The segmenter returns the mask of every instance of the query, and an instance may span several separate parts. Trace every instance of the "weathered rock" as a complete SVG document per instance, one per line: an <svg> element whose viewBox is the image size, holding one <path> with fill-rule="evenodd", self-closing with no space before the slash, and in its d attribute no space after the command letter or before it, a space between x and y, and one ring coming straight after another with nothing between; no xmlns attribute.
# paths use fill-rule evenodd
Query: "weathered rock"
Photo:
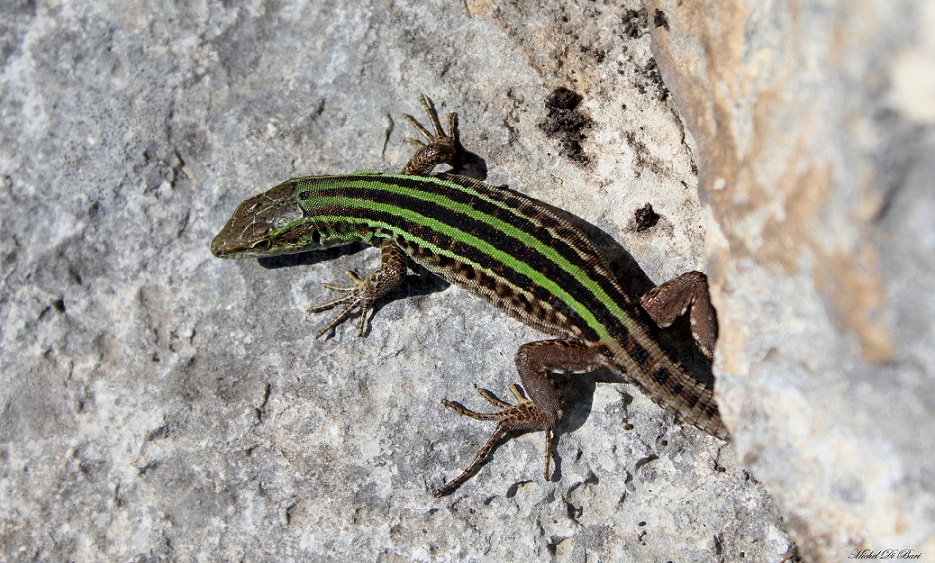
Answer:
<svg viewBox="0 0 935 563"><path fill-rule="evenodd" d="M544 560L658 561L779 560L791 545L769 494L734 460L733 447L675 422L631 387L601 374L576 378L566 394L574 401L556 447L556 472L551 481L542 480L542 436L532 435L506 442L477 476L451 496L437 501L430 492L465 466L493 428L455 415L438 404L444 396L480 409L475 384L503 395L517 377L511 361L518 345L542 337L462 291L418 278L379 310L365 339L349 324L328 339L313 339L324 318L304 318L304 308L329 297L318 283L345 279L344 270L372 268L377 254L336 251L271 263L220 261L209 254L209 243L240 200L292 176L364 169L399 170L411 151L402 112L418 113L418 94L431 95L441 111L459 110L465 146L485 159L490 183L507 184L592 222L629 251L644 271L627 282L639 289L703 265L705 221L697 196L691 150L650 56L646 11L587 1L496 4L485 2L279 2L131 3L105 1L0 3L0 241L0 558L14 560ZM560 85L582 96L575 108L554 99L552 121L545 102ZM635 219L648 202L657 216L653 222ZM630 264L617 246L618 264Z"/></svg>
<svg viewBox="0 0 935 563"><path fill-rule="evenodd" d="M776 496L803 555L814 560L842 561L856 550L908 550L929 557L935 555L935 375L935 188L935 6L930 2L771 2L716 0L690 3L659 1L651 5L665 25L653 29L653 52L697 147L701 196L715 223L709 230L709 269L723 329L717 352L718 393L740 461Z"/></svg>

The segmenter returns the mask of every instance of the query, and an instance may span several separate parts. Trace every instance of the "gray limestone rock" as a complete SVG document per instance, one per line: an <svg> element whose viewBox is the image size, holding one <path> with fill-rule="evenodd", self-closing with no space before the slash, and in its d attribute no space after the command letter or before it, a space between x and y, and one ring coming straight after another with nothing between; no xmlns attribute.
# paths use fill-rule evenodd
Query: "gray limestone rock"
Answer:
<svg viewBox="0 0 935 563"><path fill-rule="evenodd" d="M313 336L327 317L305 317L304 308L329 297L319 283L342 280L346 269L368 270L378 261L376 251L337 250L285 260L221 261L210 256L209 243L239 201L292 176L367 169L399 170L411 152L402 112L418 113L418 94L428 93L442 112L460 111L464 145L485 160L488 181L521 190L596 225L634 291L706 265L705 235L712 213L699 204L693 149L649 50L652 15L636 3L620 7L593 2L256 2L231 3L7 2L0 5L2 67L0 71L0 264L0 560L477 560L648 561L777 560L792 552L776 504L736 458L734 447L675 422L629 385L602 374L571 378L569 416L560 431L551 480L542 479L543 439L538 433L507 441L473 479L449 497L434 499L430 492L465 466L493 428L443 409L444 396L480 409L477 385L503 396L517 377L511 361L519 344L543 337L459 289L417 276L379 310L365 339L351 322L318 341ZM549 121L546 99L561 85L583 96L570 131ZM835 485L844 493L877 498L856 478ZM660 218L647 229L634 216L649 203ZM724 323L748 323L730 308ZM752 437L741 431L741 445L747 453Z"/></svg>

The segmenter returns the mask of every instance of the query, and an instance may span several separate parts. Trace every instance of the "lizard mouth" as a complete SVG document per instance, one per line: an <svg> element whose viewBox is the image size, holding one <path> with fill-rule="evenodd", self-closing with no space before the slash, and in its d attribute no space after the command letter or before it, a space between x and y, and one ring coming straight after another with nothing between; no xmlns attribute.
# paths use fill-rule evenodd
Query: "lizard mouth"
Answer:
<svg viewBox="0 0 935 563"><path fill-rule="evenodd" d="M211 247L211 251L214 256L220 258L235 258L259 256L269 255L272 248L272 241L268 238L264 238L245 240L240 237L232 239L223 239L220 235L212 241Z"/></svg>

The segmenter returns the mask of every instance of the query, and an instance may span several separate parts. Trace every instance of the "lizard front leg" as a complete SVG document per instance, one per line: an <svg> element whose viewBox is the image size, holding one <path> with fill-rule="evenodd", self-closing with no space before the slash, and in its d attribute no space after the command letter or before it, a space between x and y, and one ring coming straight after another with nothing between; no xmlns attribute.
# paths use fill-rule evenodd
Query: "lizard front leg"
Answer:
<svg viewBox="0 0 935 563"><path fill-rule="evenodd" d="M324 311L340 305L348 305L331 320L327 326L317 333L316 337L320 337L348 318L355 311L360 311L358 334L363 337L367 315L373 309L375 302L387 295L399 286L406 276L407 269L405 254L393 241L386 239L381 246L381 267L362 279L351 271L346 272L355 284L349 287L344 287L333 284L323 284L324 288L348 294L346 296L327 302L311 306L307 309L307 313Z"/></svg>
<svg viewBox="0 0 935 563"><path fill-rule="evenodd" d="M497 399L486 389L479 389L480 395L501 411L494 413L478 413L446 399L443 404L461 414L475 419L497 421L498 425L488 441L481 447L472 463L458 476L435 491L435 496L443 496L467 481L487 459L497 442L510 431L543 430L546 434L545 464L544 475L548 481L554 430L564 415L563 398L552 377L553 373L588 373L602 368L601 356L595 349L575 340L550 340L527 343L521 346L517 352L514 361L529 398L523 396L517 385L509 387L517 402L515 406Z"/></svg>
<svg viewBox="0 0 935 563"><path fill-rule="evenodd" d="M460 143L456 113L449 113L448 118L449 132L445 132L440 122L436 111L430 100L423 94L420 101L433 126L432 133L410 114L404 114L404 118L425 137L428 143L415 139L410 138L405 141L419 147L402 170L402 174L412 174L419 175L428 174L436 165L446 164L456 168L463 163L465 156L465 151Z"/></svg>
<svg viewBox="0 0 935 563"><path fill-rule="evenodd" d="M315 336L320 337L345 320L357 310L361 312L358 331L361 337L364 333L367 314L372 310L375 302L398 287L406 277L406 262L404 253L393 241L385 240L382 244L381 267L362 279L353 271L346 272L353 282L352 286L346 287L325 283L324 288L348 294L343 297L309 307L307 313L324 311L340 305L348 305ZM430 100L423 94L420 101L433 127L432 133L410 114L403 115L426 139L428 143L411 138L405 140L419 147L402 170L403 174L427 174L438 164L456 166L462 162L465 152L458 139L457 113L449 113L448 118L449 131L446 133Z"/></svg>

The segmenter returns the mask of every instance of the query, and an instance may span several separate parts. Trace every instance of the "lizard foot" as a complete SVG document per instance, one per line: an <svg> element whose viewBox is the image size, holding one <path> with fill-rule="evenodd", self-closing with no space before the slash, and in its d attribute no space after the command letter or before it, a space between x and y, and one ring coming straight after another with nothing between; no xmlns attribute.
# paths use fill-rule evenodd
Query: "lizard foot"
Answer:
<svg viewBox="0 0 935 563"><path fill-rule="evenodd" d="M447 164L457 169L464 162L465 152L460 143L456 113L449 113L447 118L448 124L448 133L444 130L434 106L426 96L422 95L420 100L424 110L431 122L434 131L430 131L411 115L405 113L403 117L429 142L411 138L404 139L409 143L419 147L402 171L403 174L425 174L431 171L436 165Z"/></svg>
<svg viewBox="0 0 935 563"><path fill-rule="evenodd" d="M359 336L363 336L367 315L372 310L374 299L367 279L361 279L354 271L347 271L347 274L355 284L349 287L344 287L328 283L321 284L327 289L348 294L335 300L311 306L305 312L309 313L325 311L340 305L348 305L330 321L328 325L317 333L316 338L320 337L348 318L351 314L358 310L361 312L358 329Z"/></svg>
<svg viewBox="0 0 935 563"><path fill-rule="evenodd" d="M438 498L449 493L468 480L487 459L496 443L510 431L543 430L546 434L545 467L544 474L547 481L549 477L550 456L553 440L554 428L561 416L545 412L524 396L519 386L514 384L509 389L516 399L518 404L513 405L499 400L487 389L478 389L479 394L492 405L503 410L495 413L481 413L473 411L446 399L442 401L445 406L464 416L480 420L490 420L498 422L497 428L485 444L481 447L472 463L459 475L435 491L434 495Z"/></svg>
<svg viewBox="0 0 935 563"><path fill-rule="evenodd" d="M373 310L376 302L390 293L401 284L406 275L406 261L404 252L390 240L385 240L381 245L381 267L362 279L354 271L346 271L354 285L345 287L327 283L321 284L327 289L347 294L345 296L325 303L313 305L307 309L307 313L319 312L341 305L347 305L339 314L332 319L326 327L319 331L316 337L320 337L348 318L355 311L360 311L358 334L363 337L368 314Z"/></svg>

